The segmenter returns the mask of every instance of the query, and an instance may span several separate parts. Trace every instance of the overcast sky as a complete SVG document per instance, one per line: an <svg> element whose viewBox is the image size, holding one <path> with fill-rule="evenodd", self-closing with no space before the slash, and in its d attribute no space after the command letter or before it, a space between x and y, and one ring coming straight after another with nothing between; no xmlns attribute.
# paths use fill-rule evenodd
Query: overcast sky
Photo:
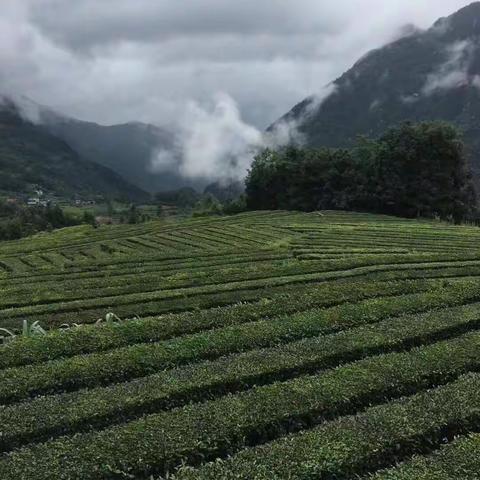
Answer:
<svg viewBox="0 0 480 480"><path fill-rule="evenodd" d="M23 94L37 101L79 118L104 123L117 123L136 120L169 125L185 117L186 106L194 104L208 110L219 94L226 94L235 101L244 120L262 130L307 95L313 94L342 73L365 52L394 38L405 24L412 23L420 27L428 27L439 17L448 15L471 2L463 0L242 0L233 2L229 0L1 0L0 21L0 92Z"/></svg>

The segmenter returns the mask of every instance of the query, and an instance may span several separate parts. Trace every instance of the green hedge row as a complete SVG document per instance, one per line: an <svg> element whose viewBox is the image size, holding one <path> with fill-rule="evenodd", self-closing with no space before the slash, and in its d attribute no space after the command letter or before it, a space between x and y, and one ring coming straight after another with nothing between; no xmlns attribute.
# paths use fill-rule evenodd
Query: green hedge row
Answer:
<svg viewBox="0 0 480 480"><path fill-rule="evenodd" d="M120 348L104 353L96 353L51 361L43 364L12 368L0 371L0 403L7 403L23 399L33 395L111 383L143 376L181 364L216 358L223 355L276 345L299 339L342 330L379 321L390 316L425 311L437 307L463 304L468 296L478 299L480 286L476 286L472 292L445 290L381 299L368 300L357 304L347 304L329 309L308 311L280 319L267 319L199 333L152 344L141 344Z"/></svg>
<svg viewBox="0 0 480 480"><path fill-rule="evenodd" d="M382 355L338 368L322 375L302 377L291 381L256 388L248 392L149 416L101 431L66 437L14 451L0 461L0 478L63 479L81 478L85 480L103 478L117 478L121 474L146 476L153 473L165 474L183 462L194 463L230 454L245 446L268 441L289 431L294 431L384 400L444 382L471 368L478 367L479 334L471 334L454 341L444 342L407 353ZM387 424L389 446L396 434L392 427L401 428L403 435L409 438L415 434L417 442L427 428L432 436L447 425L477 424L480 419L478 400L480 392L480 377L473 376L439 390L413 400L415 406L415 423L406 429L402 428L407 417L405 410L412 402L400 403L400 416L394 406L384 406L375 412L368 434L361 444L365 448L367 442L369 453L378 449L379 442L387 440L381 429L383 419ZM281 459L274 446L272 454L255 455L257 464L245 466L243 471L248 474L273 457L272 472L299 458L291 452L282 452ZM345 439L345 432L341 421L331 429L333 435ZM325 451L325 445L312 454ZM210 478L228 478L218 474ZM343 419L344 425L355 420ZM336 459L329 457L329 467ZM358 438L353 447L358 450ZM325 431L320 430L323 441Z"/></svg>
<svg viewBox="0 0 480 480"><path fill-rule="evenodd" d="M177 300L197 295L209 295L224 292L234 292L245 289L251 290L299 283L316 282L333 278L332 274L316 273L308 273L306 274L297 274L252 280L237 281L197 287L158 291L143 293L136 293L79 300L75 300L42 305L24 306L17 308L9 308L0 310L0 316L10 318L33 316L54 311L64 313L92 308L116 308L120 306L144 302L175 299ZM341 276L347 276L343 271Z"/></svg>
<svg viewBox="0 0 480 480"><path fill-rule="evenodd" d="M65 265L60 269L56 267L48 267L27 273L14 273L7 278L22 279L31 283L36 279L61 278L71 277L76 278L99 276L106 273L135 271L142 272L146 267L158 265L161 271L169 265L173 268L188 268L192 266L203 264L207 266L215 262L224 263L235 262L236 258L242 259L251 258L252 260L270 255L288 255L287 251L259 250L248 252L199 252L193 256L191 252L186 254L179 252L167 255L153 253L138 255L130 250L128 257L122 256L109 257L105 260L99 259L85 263ZM64 263L66 259L57 252L52 251L47 253L62 258Z"/></svg>
<svg viewBox="0 0 480 480"><path fill-rule="evenodd" d="M469 247L456 247L454 242L450 246L428 245L421 242L416 243L412 243L389 241L382 242L378 240L368 239L358 241L354 240L349 241L338 239L334 240L324 240L324 243L318 240L308 242L308 244L300 245L293 248L307 248L312 247L318 250L325 246L334 246L338 252L343 246L344 249L361 248L367 249L371 247L388 249L389 245L393 250L399 250L404 249L409 251L405 256L416 254L430 255L434 254L443 258L448 255L454 255L458 261L464 258L468 258L473 259L471 252L476 248L472 245Z"/></svg>
<svg viewBox="0 0 480 480"><path fill-rule="evenodd" d="M196 295L190 297L182 298L180 302L178 298L146 302L139 302L121 306L115 305L114 312L122 318L156 316L178 312L197 312L202 309L209 309L217 307L230 306L240 303L261 301L278 297L290 292L306 289L316 289L319 297L323 295L329 296L330 287L338 288L341 283L345 291L351 291L364 282L352 282L348 288L344 282L313 283L293 283L289 285L271 287L260 289L248 289L223 292L214 294ZM54 328L66 323L90 323L103 316L113 308L94 308L80 309L68 313L68 317L64 312L57 312L53 309L48 313L33 316L33 320L39 320L44 328ZM21 319L13 318L0 320L0 326L16 330L21 329ZM426 283L442 285L440 281L425 279ZM376 295L383 294L377 286ZM337 301L331 301L330 304L337 304Z"/></svg>
<svg viewBox="0 0 480 480"><path fill-rule="evenodd" d="M154 274L161 278L181 274L198 274L210 272L225 268L241 268L242 265L257 264L261 265L266 262L286 261L292 256L286 253L280 254L270 253L266 255L243 255L216 258L216 261L201 259L197 261L190 259L189 263L177 262L173 264L155 261L146 263L142 265L135 264L119 268L111 268L107 270L97 271L86 270L80 273L74 273L59 271L54 273L35 275L28 279L21 277L5 279L1 284L5 291L22 293L32 289L32 285L45 289L58 287L59 282L71 289L78 287L86 287L105 286L106 281L113 286L119 285L123 282L139 276L143 278L149 278Z"/></svg>
<svg viewBox="0 0 480 480"><path fill-rule="evenodd" d="M89 291L102 286L102 296L112 296L123 293L148 292L155 288L162 290L192 286L197 286L220 283L231 275L232 280L250 279L251 275L261 278L271 277L276 272L280 275L292 268L300 270L303 266L296 260L283 256L276 262L271 256L267 259L262 258L245 262L228 263L209 266L192 267L188 269L175 269L155 270L155 265L151 266L145 271L131 270L118 272L113 270L111 276L86 277L72 278L68 275L61 278L61 285L65 287L64 297L60 296L63 292L59 287L59 278L37 278L34 283L25 283L19 278L5 286L2 304L9 302L13 305L20 305L32 296L32 285L35 285L34 294L35 302L60 299L65 300L88 298ZM314 270L312 265L309 271Z"/></svg>
<svg viewBox="0 0 480 480"><path fill-rule="evenodd" d="M445 446L431 456L423 457L417 456L397 467L384 471L378 473L369 477L372 480L477 480L480 476L480 435L474 434L465 438L461 438Z"/></svg>
<svg viewBox="0 0 480 480"><path fill-rule="evenodd" d="M446 247L459 245L466 248L470 248L476 245L480 238L478 235L473 236L457 235L450 233L439 232L432 231L427 233L423 232L417 232L407 229L403 226L399 229L384 229L378 228L367 230L363 230L356 228L354 232L349 232L344 229L331 228L328 232L324 229L313 233L306 233L302 237L293 239L293 245L304 244L310 242L315 245L326 240L355 240L355 241L383 239L405 241L413 241L430 246L440 245Z"/></svg>
<svg viewBox="0 0 480 480"><path fill-rule="evenodd" d="M0 310L0 317L14 318L46 314L54 312L59 313L67 313L86 309L99 308L116 308L133 304L153 301L178 299L198 295L204 295L225 292L234 292L241 289L258 289L276 286L284 286L299 283L326 281L359 277L374 272L405 270L437 267L441 269L446 267L453 262L445 262L440 264L424 262L420 264L378 265L358 267L349 270L294 274L249 280L235 281L197 287L175 289L142 293L136 293L79 300L75 300L42 305L24 306L17 308L9 308Z"/></svg>
<svg viewBox="0 0 480 480"><path fill-rule="evenodd" d="M371 232L371 234L329 230L328 233L320 232L312 237L308 237L304 238L311 241L313 245L329 244L327 245L349 244L362 245L375 243L378 246L388 246L389 244L393 247L419 247L427 246L431 251L435 251L439 247L444 247L453 250L458 250L462 249L466 250L476 249L478 237L465 241L458 238L453 239L446 237L443 239L437 235L436 238L429 238L413 233L409 237L405 237L401 232L390 232L388 235L383 232Z"/></svg>
<svg viewBox="0 0 480 480"><path fill-rule="evenodd" d="M257 249L266 244L260 239L246 233L240 237L238 234L233 234L229 231L222 232L220 231L208 231L198 229L182 231L182 238L186 238L190 240L202 242L210 246L220 248L248 248Z"/></svg>
<svg viewBox="0 0 480 480"><path fill-rule="evenodd" d="M406 280L412 280L422 278L434 279L439 278L450 279L448 278L461 279L470 277L473 278L479 277L480 266L470 266L450 266L442 268L435 267L419 268L402 270L380 271L365 274L362 278L365 281L371 281L375 280L379 282L381 281Z"/></svg>
<svg viewBox="0 0 480 480"><path fill-rule="evenodd" d="M158 272L142 274L131 273L121 277L91 279L71 282L68 278L59 284L57 279L53 282L41 282L32 289L32 284L24 285L20 283L18 287L13 284L3 290L0 305L0 309L55 303L86 299L118 296L129 294L167 291L173 289L197 287L220 284L227 282L260 279L289 274L289 270L308 271L314 271L319 269L312 265L306 269L298 260L284 259L279 262L275 262L271 260L251 262L241 265L231 264L193 271L179 272L172 271L163 276Z"/></svg>
<svg viewBox="0 0 480 480"><path fill-rule="evenodd" d="M228 460L207 464L195 470L186 468L173 477L177 480L286 480L343 479L356 477L369 471L387 466L414 453L435 447L456 434L478 429L480 425L480 414L478 408L478 399L480 395L480 375L471 373L448 385L408 398L371 408L356 416L342 418L305 432L290 435L265 445L247 449ZM107 473L101 478L111 478ZM424 477L412 477L418 480Z"/></svg>
<svg viewBox="0 0 480 480"><path fill-rule="evenodd" d="M303 232L304 235L294 237L291 242L294 247L311 246L317 247L328 246L349 245L368 246L373 244L378 248L390 245L397 248L406 248L417 251L422 248L429 249L429 251L438 253L442 250L457 251L463 250L466 251L475 249L480 237L476 236L455 235L438 233L419 233L402 227L394 229L384 230L377 228L373 228L369 231L351 230L342 227L338 228L331 224L329 228L325 228L308 232ZM301 228L296 233L302 233Z"/></svg>
<svg viewBox="0 0 480 480"><path fill-rule="evenodd" d="M429 263L434 262L440 263L454 261L452 262L471 261L478 260L479 256L475 254L461 255L441 254L431 255L433 254L425 254L412 253L408 255L395 255L390 253L379 256L377 255L371 255L371 258L361 258L357 259L347 258L337 258L327 262L322 262L325 266L326 271L347 269L378 264L395 264L421 262L425 262ZM118 259L112 266L118 267L122 259ZM234 258L230 252L227 258ZM198 258L199 262L203 257L202 253ZM304 264L302 268L308 268ZM259 255L261 252L254 252ZM71 275L76 272L70 272ZM190 258L190 262L194 261ZM132 265L129 266L131 270ZM195 263L191 266L194 267Z"/></svg>
<svg viewBox="0 0 480 480"><path fill-rule="evenodd" d="M211 396L239 391L254 386L307 373L382 352L410 347L449 336L480 325L480 303L474 306L449 309L417 316L410 316L355 329L349 332L303 340L275 348L256 350L234 356L225 357L213 362L206 362L163 372L127 383L53 396L43 397L0 409L0 422L2 433L0 441L0 450L9 450L23 443L92 427L104 426L113 422L207 398ZM449 354L454 355L456 346L461 353L467 350L469 342L477 348L480 338L480 334L451 342L448 348Z"/></svg>
<svg viewBox="0 0 480 480"><path fill-rule="evenodd" d="M68 277L62 284L63 289L58 290L58 282L37 282L37 287L32 296L32 289L20 283L19 288L12 288L14 284L5 289L2 296L1 304L3 308L12 307L19 307L30 304L40 304L49 302L87 299L92 297L92 289L102 285L102 297L139 293L144 293L179 288L263 279L313 273L328 272L370 266L377 264L392 265L405 263L410 264L416 261L421 261L423 267L423 256L415 255L403 256L387 255L373 255L363 257L345 258L335 259L322 262L299 262L294 260L272 263L253 262L242 267L226 269L216 268L214 272L207 270L193 273L185 277L175 278L173 270L169 275L170 279L165 278L159 283L158 271L147 275L127 276L120 285L109 284L105 287L105 279L101 278L78 282L74 282ZM480 262L461 262L461 266L472 266ZM450 265L450 260L445 259L447 263L434 264L441 268ZM424 258L426 263L430 264L430 254ZM159 284L154 286L151 282Z"/></svg>
<svg viewBox="0 0 480 480"><path fill-rule="evenodd" d="M79 248L93 244L98 242L107 240L127 238L131 236L148 235L153 235L159 233L178 230L184 228L193 228L205 226L215 223L222 219L214 218L209 219L185 220L180 224L174 225L167 225L161 222L149 222L144 224L111 226L94 229L88 226L82 226L59 230L48 235L44 235L22 239L18 241L4 242L0 249L0 254L5 255L11 255L17 253L34 252L75 246ZM228 223L238 221L233 216Z"/></svg>
<svg viewBox="0 0 480 480"><path fill-rule="evenodd" d="M229 225L228 229L210 226L199 229L195 229L194 234L196 235L200 235L228 243L241 244L246 240L250 241L254 247L258 248L260 246L264 247L267 244L279 241L279 232L269 232L264 228L256 230L251 230L234 225ZM288 238L292 236L292 232L282 231L280 234L282 238Z"/></svg>
<svg viewBox="0 0 480 480"><path fill-rule="evenodd" d="M348 302L356 302L366 299L425 292L439 288L442 284L419 280L412 282L386 282L381 285L375 282L344 284L297 285L287 289L283 289L281 293L272 292L269 299L268 291L262 292L267 298L259 302L248 304L243 303L199 311L126 321L113 325L88 325L65 331L51 331L44 337L19 338L0 348L0 368L38 363L53 359L98 351L102 351L138 343L151 343L182 335L195 333L205 330L250 322L264 318L278 317L320 307L329 307Z"/></svg>

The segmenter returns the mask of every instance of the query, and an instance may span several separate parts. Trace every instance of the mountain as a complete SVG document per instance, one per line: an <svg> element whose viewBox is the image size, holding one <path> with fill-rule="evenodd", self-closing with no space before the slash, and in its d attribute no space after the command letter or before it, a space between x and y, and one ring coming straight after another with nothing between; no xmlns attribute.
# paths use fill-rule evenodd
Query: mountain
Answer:
<svg viewBox="0 0 480 480"><path fill-rule="evenodd" d="M129 183L110 169L82 158L63 140L55 136L44 127L25 118L25 111L10 99L1 97L0 105L0 190L27 192L36 186L61 196L77 196L89 198L101 196L138 202L147 200L150 195Z"/></svg>
<svg viewBox="0 0 480 480"><path fill-rule="evenodd" d="M100 164L113 170L140 188L152 193L180 188L193 183L182 177L179 170L180 160L176 161L174 133L150 124L136 122L107 126L100 125L96 123L77 120L59 114L47 109L43 109L41 115L41 121L49 131L64 140L84 158ZM165 169L158 171L152 170L152 160L158 151L167 152L171 160Z"/></svg>
<svg viewBox="0 0 480 480"><path fill-rule="evenodd" d="M408 29L407 35L383 47L370 52L331 85L333 92L322 102L317 102L315 97L306 98L272 126L271 130L283 122L294 125L309 146L343 147L352 145L358 135L377 136L393 125L406 121L444 120L451 122L463 130L475 175L480 176L480 2L475 2L447 18L439 19L429 30Z"/></svg>

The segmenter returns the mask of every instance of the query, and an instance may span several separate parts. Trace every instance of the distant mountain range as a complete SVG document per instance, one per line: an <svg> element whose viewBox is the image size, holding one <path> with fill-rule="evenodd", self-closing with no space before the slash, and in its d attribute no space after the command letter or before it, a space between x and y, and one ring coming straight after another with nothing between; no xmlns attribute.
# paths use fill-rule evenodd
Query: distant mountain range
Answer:
<svg viewBox="0 0 480 480"><path fill-rule="evenodd" d="M83 197L93 198L101 196L138 202L149 200L149 196L146 192L130 183L110 169L82 157L63 140L54 135L43 126L34 123L25 118L17 104L3 97L0 105L0 190L18 192L28 192L39 187L57 195L68 197Z"/></svg>
<svg viewBox="0 0 480 480"><path fill-rule="evenodd" d="M406 121L443 120L451 122L463 130L475 173L480 179L480 2L475 2L447 18L441 18L427 31L412 29L404 37L367 54L331 85L333 92L318 106L316 97L306 98L272 126L287 121L297 128L309 146L343 147L352 145L358 135L377 136L393 125Z"/></svg>
<svg viewBox="0 0 480 480"><path fill-rule="evenodd" d="M313 96L305 99L270 127L269 132L283 122L296 130L309 146L346 147L354 143L358 135L379 136L389 127L405 121L443 120L451 122L463 130L474 173L480 186L480 2L475 2L447 18L439 19L429 30L406 29L403 37L381 48L371 51L331 84L332 93L322 101ZM34 183L57 192L99 194L136 199L149 198L149 194L190 186L202 188L206 183L197 183L182 176L180 171L181 159L174 132L152 125L136 122L107 126L70 118L26 99L2 99L0 94L0 188L25 188ZM159 151L168 152L169 157L178 159L161 172L152 170L152 160Z"/></svg>
<svg viewBox="0 0 480 480"><path fill-rule="evenodd" d="M180 172L181 158L176 149L174 133L150 124L136 122L107 126L75 119L64 115L24 97L9 97L0 95L0 112L14 108L25 124L29 124L31 130L38 128L64 142L77 154L78 158L101 165L114 172L139 189L152 194L161 191L167 191L187 186L200 187L204 186L204 181L197 182L183 177ZM179 160L160 172L152 169L152 160L160 149ZM4 140L0 134L0 144Z"/></svg>
<svg viewBox="0 0 480 480"><path fill-rule="evenodd" d="M175 156L175 141L173 133L153 125L137 122L106 126L91 122L81 121L64 116L50 110L43 110L41 117L41 123L52 133L64 140L84 158L98 163L113 170L138 187L151 193L179 188L194 183L182 177L179 171L180 159L165 171L157 172L152 169L152 159L158 150L167 151Z"/></svg>

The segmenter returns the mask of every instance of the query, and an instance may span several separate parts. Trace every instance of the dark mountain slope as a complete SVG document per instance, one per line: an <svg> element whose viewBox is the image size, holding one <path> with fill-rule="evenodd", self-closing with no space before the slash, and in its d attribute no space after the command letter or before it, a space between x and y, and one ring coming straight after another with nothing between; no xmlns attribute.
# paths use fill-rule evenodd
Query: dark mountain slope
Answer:
<svg viewBox="0 0 480 480"><path fill-rule="evenodd" d="M45 110L42 114L42 121L51 132L62 138L74 148L82 157L110 168L139 187L152 193L165 190L171 190L190 184L181 175L178 168L180 162L174 163L160 172L152 171L152 159L158 150L175 151L174 134L153 125L137 122L108 126L101 125L69 118Z"/></svg>
<svg viewBox="0 0 480 480"><path fill-rule="evenodd" d="M480 172L480 2L476 2L449 17L440 19L427 31L414 31L409 35L379 49L372 51L361 59L347 72L334 82L335 90L319 107L313 108L313 98L307 99L297 105L281 119L296 122L310 146L351 146L358 135L378 136L390 126L408 120L414 121L427 120L444 120L452 122L463 130L471 155L472 165L478 176Z"/></svg>
<svg viewBox="0 0 480 480"><path fill-rule="evenodd" d="M22 118L15 104L4 98L0 106L0 189L21 192L30 190L34 184L62 196L72 196L76 195L87 197L103 196L134 201L144 201L149 197L144 191L130 184L111 170L95 163L82 159L66 142L53 135L44 128L34 124Z"/></svg>

